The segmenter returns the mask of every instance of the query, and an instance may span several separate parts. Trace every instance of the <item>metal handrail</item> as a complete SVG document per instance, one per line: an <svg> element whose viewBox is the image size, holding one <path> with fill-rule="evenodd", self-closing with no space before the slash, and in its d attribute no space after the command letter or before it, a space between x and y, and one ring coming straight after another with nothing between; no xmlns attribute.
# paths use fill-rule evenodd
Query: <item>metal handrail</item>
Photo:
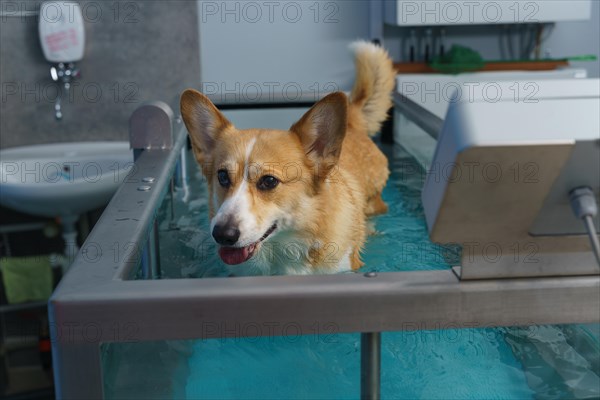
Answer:
<svg viewBox="0 0 600 400"><path fill-rule="evenodd" d="M397 91L393 95L395 107L433 138L437 140L443 125L443 120L419 104L413 101L404 95Z"/></svg>

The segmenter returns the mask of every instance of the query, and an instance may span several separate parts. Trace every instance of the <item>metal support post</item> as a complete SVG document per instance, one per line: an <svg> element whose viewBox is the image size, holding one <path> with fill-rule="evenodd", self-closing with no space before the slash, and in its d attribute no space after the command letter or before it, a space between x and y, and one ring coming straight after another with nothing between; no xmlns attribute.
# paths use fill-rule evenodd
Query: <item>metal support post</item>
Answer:
<svg viewBox="0 0 600 400"><path fill-rule="evenodd" d="M381 351L381 332L367 332L361 334L361 400L376 400L380 399L380 379L381 361L380 357Z"/></svg>

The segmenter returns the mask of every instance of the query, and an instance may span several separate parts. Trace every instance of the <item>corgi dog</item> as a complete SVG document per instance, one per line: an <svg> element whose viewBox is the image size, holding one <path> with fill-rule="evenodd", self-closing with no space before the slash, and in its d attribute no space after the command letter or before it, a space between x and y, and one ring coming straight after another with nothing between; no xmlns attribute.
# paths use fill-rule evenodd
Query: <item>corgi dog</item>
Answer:
<svg viewBox="0 0 600 400"><path fill-rule="evenodd" d="M366 217L388 211L381 195L389 174L387 159L369 137L379 130L392 104L391 96L395 81L395 72L387 52L382 48L361 40L350 45L355 54L356 80L349 98L343 92L334 92L321 99L287 130L259 129L238 130L202 93L189 89L181 95L181 113L190 137L194 155L207 181L209 199L210 231L218 249L218 254L234 275L269 275L331 273L358 269L362 266L361 251L367 236Z"/></svg>

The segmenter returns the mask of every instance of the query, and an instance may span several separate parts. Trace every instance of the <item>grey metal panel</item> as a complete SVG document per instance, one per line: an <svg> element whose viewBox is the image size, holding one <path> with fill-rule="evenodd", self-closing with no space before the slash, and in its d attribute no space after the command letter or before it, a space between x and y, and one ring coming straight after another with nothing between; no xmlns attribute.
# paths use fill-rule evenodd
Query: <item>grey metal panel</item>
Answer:
<svg viewBox="0 0 600 400"><path fill-rule="evenodd" d="M100 350L98 344L93 342L87 343L70 343L68 340L64 340L60 347L53 346L52 352L56 399L71 399L75 400L90 399L103 399L102 371L101 367ZM68 332L63 332L64 335L69 336Z"/></svg>
<svg viewBox="0 0 600 400"><path fill-rule="evenodd" d="M577 187L590 187L597 196L600 191L600 131L595 140L584 140L576 142L570 157L554 183L529 231L533 235L564 235L587 234L586 228L582 221L575 217L567 199L569 191ZM600 215L593 218L596 233L600 233ZM600 118L597 113L594 118L597 122Z"/></svg>
<svg viewBox="0 0 600 400"><path fill-rule="evenodd" d="M600 296L600 276L526 279L487 280L461 282L451 270L384 273L368 278L360 274L194 279L150 281L117 281L65 294L59 292L51 299L54 309L61 310L54 322L60 330L66 322L78 321L79 326L69 328L74 332L70 341L85 341L85 326L99 326L102 334L97 341L153 340L278 335L291 334L286 329L294 328L293 334L315 334L315 327L334 327L336 332L375 332L382 331L524 325L556 323L595 322L599 320ZM113 326L129 326L130 334L126 337L114 337Z"/></svg>
<svg viewBox="0 0 600 400"><path fill-rule="evenodd" d="M515 242L513 249L520 245L525 250L520 253L514 252L510 255L505 254L509 251L509 247L493 247L506 253L492 260L483 250L476 254L469 249L467 244L463 249L463 256L461 262L461 280L474 279L489 279L522 278L544 276L575 276L598 275L600 271L595 259L594 253L590 250L584 251L551 253L538 251L540 246L534 237L530 242ZM562 239L565 243L567 239L578 238L585 240L585 237L571 237ZM493 242L492 246L499 246L498 242ZM467 251L471 254L464 255Z"/></svg>

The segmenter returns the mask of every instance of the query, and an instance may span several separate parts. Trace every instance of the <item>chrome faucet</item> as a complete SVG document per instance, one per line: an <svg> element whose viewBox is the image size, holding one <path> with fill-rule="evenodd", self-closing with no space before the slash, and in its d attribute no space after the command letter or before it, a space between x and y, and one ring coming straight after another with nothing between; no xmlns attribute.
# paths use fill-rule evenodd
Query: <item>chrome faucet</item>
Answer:
<svg viewBox="0 0 600 400"><path fill-rule="evenodd" d="M68 92L71 86L71 81L80 76L80 72L74 63L59 63L55 66L52 66L50 72L53 81L60 83L55 105L55 116L57 120L61 120L62 116L61 105L63 96L68 96Z"/></svg>

